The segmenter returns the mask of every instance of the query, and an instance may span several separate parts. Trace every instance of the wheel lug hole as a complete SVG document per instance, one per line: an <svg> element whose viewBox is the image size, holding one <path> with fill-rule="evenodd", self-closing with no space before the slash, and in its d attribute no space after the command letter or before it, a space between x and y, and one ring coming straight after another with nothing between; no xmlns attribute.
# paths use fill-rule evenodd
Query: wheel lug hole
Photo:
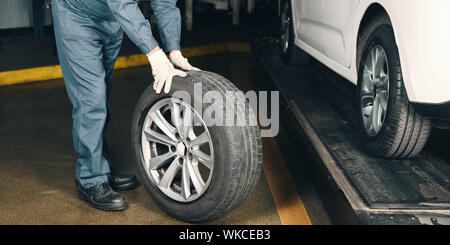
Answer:
<svg viewBox="0 0 450 245"><path fill-rule="evenodd" d="M186 138L186 143L189 144L191 143L191 140L188 138Z"/></svg>
<svg viewBox="0 0 450 245"><path fill-rule="evenodd" d="M188 155L189 160L192 160L193 158L193 156L190 152Z"/></svg>
<svg viewBox="0 0 450 245"><path fill-rule="evenodd" d="M183 164L184 160L183 158L178 158L178 162L181 166Z"/></svg>
<svg viewBox="0 0 450 245"><path fill-rule="evenodd" d="M181 138L179 133L175 133L175 136L177 140L180 140Z"/></svg>
<svg viewBox="0 0 450 245"><path fill-rule="evenodd" d="M171 153L172 152L176 152L176 150L177 150L175 146L170 146Z"/></svg>

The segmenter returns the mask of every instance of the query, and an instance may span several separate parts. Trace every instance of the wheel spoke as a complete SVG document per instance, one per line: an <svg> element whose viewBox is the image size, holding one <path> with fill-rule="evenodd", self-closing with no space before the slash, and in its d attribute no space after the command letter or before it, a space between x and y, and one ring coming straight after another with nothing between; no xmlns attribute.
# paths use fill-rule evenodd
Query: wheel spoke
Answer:
<svg viewBox="0 0 450 245"><path fill-rule="evenodd" d="M213 165L213 162L210 156L209 156L200 150L198 149L191 151L191 152L195 158L206 166L207 168L212 169Z"/></svg>
<svg viewBox="0 0 450 245"><path fill-rule="evenodd" d="M373 107L372 120L371 119L372 123L373 130L377 131L377 130L379 127L379 111L380 101L379 97L376 97L374 103Z"/></svg>
<svg viewBox="0 0 450 245"><path fill-rule="evenodd" d="M204 187L204 184L202 180L201 179L200 175L197 174L195 170L191 160L187 159L185 160L186 164L190 178L195 189L197 193L201 193Z"/></svg>
<svg viewBox="0 0 450 245"><path fill-rule="evenodd" d="M380 48L376 48L375 51L376 57L374 65L374 77L377 79L379 79L381 75L381 73L384 63L384 58L382 56L382 52L378 49Z"/></svg>
<svg viewBox="0 0 450 245"><path fill-rule="evenodd" d="M174 156L177 154L174 152L170 152L170 151L164 154L150 159L149 162L149 166L150 170L154 170L157 169L163 165Z"/></svg>
<svg viewBox="0 0 450 245"><path fill-rule="evenodd" d="M367 77L369 81L372 81L373 69L373 55L371 51L368 55L367 59L366 57L366 62L364 66L364 77Z"/></svg>
<svg viewBox="0 0 450 245"><path fill-rule="evenodd" d="M374 84L372 78L373 73L372 72L372 68L370 67L365 66L363 76L363 81L364 89L368 90L372 90Z"/></svg>
<svg viewBox="0 0 450 245"><path fill-rule="evenodd" d="M203 185L205 185L205 183L201 177L202 176L199 170L198 163L200 162L194 158L192 161L191 161L194 168L194 170L196 174L196 175L200 177L199 180L202 184Z"/></svg>
<svg viewBox="0 0 450 245"><path fill-rule="evenodd" d="M150 129L143 130L146 137L147 141L152 142L154 142L169 146L171 145L175 145L175 142L170 138L165 135L161 134Z"/></svg>
<svg viewBox="0 0 450 245"><path fill-rule="evenodd" d="M181 191L182 195L185 199L189 198L190 195L191 197L190 176L188 168L187 160L186 159L183 163L182 170L182 184Z"/></svg>
<svg viewBox="0 0 450 245"><path fill-rule="evenodd" d="M190 146L191 147L200 146L204 144L209 142L209 138L206 132L203 133L199 136L195 138L195 139L191 141Z"/></svg>
<svg viewBox="0 0 450 245"><path fill-rule="evenodd" d="M172 102L170 105L170 106L172 121L178 132L178 133L182 134L183 132L182 127L182 120L181 115L180 108L179 104ZM182 135L181 135L181 137L185 137Z"/></svg>
<svg viewBox="0 0 450 245"><path fill-rule="evenodd" d="M387 110L388 98L388 93L387 91L383 91L379 94L380 98L380 105L381 105L384 112L388 111Z"/></svg>
<svg viewBox="0 0 450 245"><path fill-rule="evenodd" d="M175 176L179 170L180 168L178 164L178 157L174 159L171 164L162 177L159 183L159 185L165 188L169 188L171 185Z"/></svg>
<svg viewBox="0 0 450 245"><path fill-rule="evenodd" d="M373 79L374 81L375 79L376 74L375 69L377 61L377 49L375 48L373 48L371 52L371 68Z"/></svg>
<svg viewBox="0 0 450 245"><path fill-rule="evenodd" d="M183 134L185 137L189 135L189 133L192 128L193 122L193 118L191 109L186 106L184 107L183 122Z"/></svg>
<svg viewBox="0 0 450 245"><path fill-rule="evenodd" d="M371 67L367 66L367 63L364 68L364 72L363 75L366 80L366 78L370 81L371 79L372 71Z"/></svg>
<svg viewBox="0 0 450 245"><path fill-rule="evenodd" d="M382 118L384 114L384 110L382 104L381 98L378 100L380 101L378 107L378 115L377 113L378 117L377 120L378 128L377 127L378 131L382 126Z"/></svg>
<svg viewBox="0 0 450 245"><path fill-rule="evenodd" d="M159 110L155 110L157 111L150 112L149 115L149 116L153 121L161 130L162 131L173 140L176 141L175 132L176 131L174 127L164 118Z"/></svg>

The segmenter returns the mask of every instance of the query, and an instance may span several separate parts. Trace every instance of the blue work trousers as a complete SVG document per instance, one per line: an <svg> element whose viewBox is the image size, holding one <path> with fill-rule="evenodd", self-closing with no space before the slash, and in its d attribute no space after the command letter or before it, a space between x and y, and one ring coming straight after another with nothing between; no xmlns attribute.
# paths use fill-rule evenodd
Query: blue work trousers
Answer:
<svg viewBox="0 0 450 245"><path fill-rule="evenodd" d="M68 96L73 106L72 115L73 121L72 130L74 147L79 156L76 165L76 177L85 188L89 188L104 183L108 181L107 176L110 172L111 159L107 150L104 134L109 116L107 102L111 89L112 76L115 62L121 46L124 30L136 45L140 48L143 53L147 53L158 45L151 34L150 26L139 11L136 4L130 0L52 0L52 7L55 35L60 63ZM165 50L179 49L179 34L181 26L178 9L174 10L176 0L167 1L153 0L153 5ZM171 9L170 14L161 16L167 9ZM165 10L163 4L168 4Z"/></svg>

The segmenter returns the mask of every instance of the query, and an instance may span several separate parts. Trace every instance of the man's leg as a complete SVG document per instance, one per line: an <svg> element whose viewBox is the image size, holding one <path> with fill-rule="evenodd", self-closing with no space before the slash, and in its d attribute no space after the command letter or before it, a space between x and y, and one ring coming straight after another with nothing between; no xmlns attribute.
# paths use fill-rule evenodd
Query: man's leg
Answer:
<svg viewBox="0 0 450 245"><path fill-rule="evenodd" d="M59 57L69 98L73 105L72 118L73 116L73 138L75 150L79 155L76 168L76 178L84 188L89 188L107 182L107 175L110 171L108 164L102 155L103 130L107 114L106 109L106 95L105 72L103 64L103 44L101 39L93 27L86 23L93 22L78 12L72 10L62 2L57 1L53 1L54 5L53 10L55 30L55 35Z"/></svg>
<svg viewBox="0 0 450 245"><path fill-rule="evenodd" d="M161 39L163 45L163 49L165 52L169 52L173 50L180 50L181 24L181 17L180 12L176 5L177 0L151 0L151 5L152 9L153 9Z"/></svg>
<svg viewBox="0 0 450 245"><path fill-rule="evenodd" d="M106 102L107 98L107 87L105 81L105 73L103 61L103 41L93 21L78 9L64 1L52 0L52 10L57 48L68 96L73 105L72 115L73 119L73 139L75 151L80 155L77 161L75 176L79 197L96 208L108 211L118 211L126 208L126 202L122 195L113 191L108 183L108 175L110 171L108 164L102 153L103 145L103 131L107 115Z"/></svg>
<svg viewBox="0 0 450 245"><path fill-rule="evenodd" d="M113 37L110 41L104 44L103 51L103 62L105 70L105 82L107 89L107 97L109 98L111 92L112 86L112 77L114 69L114 65L118 55L121 45L123 37L123 32L121 28ZM108 175L109 183L113 189L118 190L128 190L133 189L139 186L139 182L135 174L119 174L112 163L112 161L105 136L103 136L103 150L102 152L103 156L107 161L109 165L112 173ZM110 113L107 109L107 118L105 123L104 132L105 133L108 123L110 119Z"/></svg>
<svg viewBox="0 0 450 245"><path fill-rule="evenodd" d="M105 81L107 92L107 103L108 105L108 100L110 96L112 88L112 76L114 71L114 67L117 57L119 53L123 38L123 30L119 28L119 31L113 36L112 40L105 44L103 48L103 63L105 70ZM108 145L106 140L105 133L109 123L111 115L107 104L107 117L105 123L103 134L103 150L102 152L103 156L107 161L110 167L111 172L115 172L114 166L112 166L112 160L109 151Z"/></svg>

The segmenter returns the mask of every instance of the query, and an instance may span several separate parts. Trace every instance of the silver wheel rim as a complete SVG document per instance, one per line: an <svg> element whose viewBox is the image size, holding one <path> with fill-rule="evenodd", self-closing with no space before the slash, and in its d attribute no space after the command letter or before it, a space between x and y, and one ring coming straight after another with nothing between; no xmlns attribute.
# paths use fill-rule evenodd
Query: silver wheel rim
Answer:
<svg viewBox="0 0 450 245"><path fill-rule="evenodd" d="M201 117L191 106L186 103L174 98L167 98L159 101L150 108L147 114L142 128L141 137L141 141L142 163L147 175L153 184L157 186L165 195L174 200L181 202L191 202L201 197L210 185L214 167L214 157L213 146L210 134L206 125ZM192 122L196 122L195 126Z"/></svg>
<svg viewBox="0 0 450 245"><path fill-rule="evenodd" d="M365 61L360 94L360 102L363 122L365 130L369 136L376 136L381 130L386 118L389 95L389 67L387 57L384 49L380 45L376 45L371 48Z"/></svg>
<svg viewBox="0 0 450 245"><path fill-rule="evenodd" d="M290 22L291 20L289 10L289 3L288 5L287 1L283 7L283 10L281 16L281 37L280 39L282 51L283 53L287 53L289 47L290 31Z"/></svg>

